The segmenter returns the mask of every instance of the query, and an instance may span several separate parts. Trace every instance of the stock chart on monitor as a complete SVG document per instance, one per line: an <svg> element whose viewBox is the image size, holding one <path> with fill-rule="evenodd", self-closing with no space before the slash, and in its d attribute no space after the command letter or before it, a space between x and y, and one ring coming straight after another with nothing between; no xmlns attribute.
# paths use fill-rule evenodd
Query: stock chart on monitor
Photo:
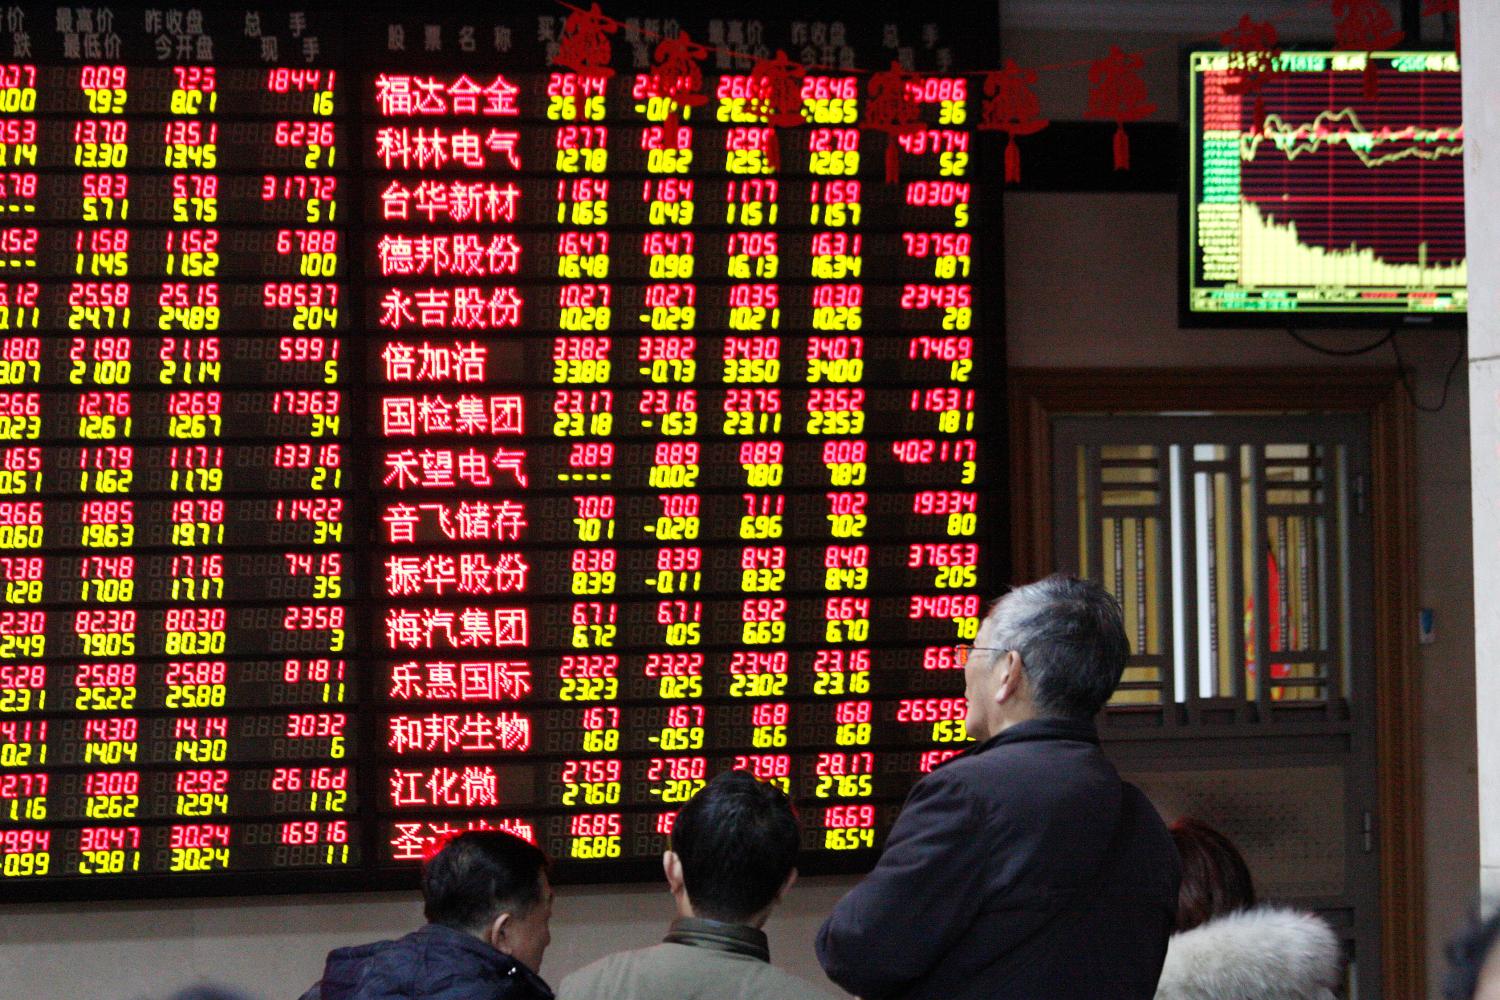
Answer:
<svg viewBox="0 0 1500 1000"><path fill-rule="evenodd" d="M1467 306L1463 190L1460 62L1453 52L1284 52L1272 64L1247 70L1243 54L1196 51L1188 53L1190 160L1187 213L1185 324L1233 321L1264 323L1348 321L1373 324L1462 318Z"/></svg>
<svg viewBox="0 0 1500 1000"><path fill-rule="evenodd" d="M565 878L615 878L656 867L679 807L717 771L740 767L787 790L799 806L808 870L867 864L912 782L965 745L959 643L973 640L996 546L1000 350L983 336L985 226L971 81L977 12L945 10L942 20L821 15L775 21L700 8L693 19L546 4L334 12L214 4L197 7L7 6L0 25L0 898L374 887L402 883L441 838L466 829L506 828L545 847Z"/></svg>

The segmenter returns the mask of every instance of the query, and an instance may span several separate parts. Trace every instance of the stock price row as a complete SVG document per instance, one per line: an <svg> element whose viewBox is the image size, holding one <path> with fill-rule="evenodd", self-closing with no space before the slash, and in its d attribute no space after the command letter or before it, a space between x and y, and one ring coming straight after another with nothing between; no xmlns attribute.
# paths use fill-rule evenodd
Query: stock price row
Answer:
<svg viewBox="0 0 1500 1000"><path fill-rule="evenodd" d="M523 593L534 598L618 594L627 598L784 593L802 595L834 592L882 593L971 588L978 583L978 546L972 542L939 543L911 542L906 547L832 544L756 545L733 548L690 546L564 549L458 549L387 555L374 570L389 596L457 599ZM340 551L270 552L254 550L203 554L139 551L124 554L31 555L14 553L0 556L0 581L5 605L53 608L81 604L148 606L187 601L244 603L277 600L325 601L344 597L350 566Z"/></svg>
<svg viewBox="0 0 1500 1000"><path fill-rule="evenodd" d="M875 437L974 430L978 390L963 387L907 388L796 386L783 386L476 392L423 392L385 396L366 426L388 440L502 437L544 439L610 435L614 437L723 435L732 437L866 435ZM128 384L125 389L81 389L75 392L0 389L0 442L84 440L259 442L280 437L330 438L346 429L346 394L338 389L221 390L217 388L173 389ZM833 413L850 413L843 431Z"/></svg>

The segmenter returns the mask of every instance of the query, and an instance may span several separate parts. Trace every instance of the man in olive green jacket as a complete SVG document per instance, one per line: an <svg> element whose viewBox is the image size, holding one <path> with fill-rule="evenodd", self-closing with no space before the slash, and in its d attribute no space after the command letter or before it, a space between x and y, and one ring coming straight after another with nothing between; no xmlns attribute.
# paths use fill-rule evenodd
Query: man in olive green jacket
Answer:
<svg viewBox="0 0 1500 1000"><path fill-rule="evenodd" d="M557 991L559 1000L803 1000L828 996L824 991L771 965L763 926L773 908L795 881L800 833L787 795L741 771L718 774L679 813L672 834L672 850L665 852L662 862L678 915L661 945L610 955L566 977Z"/></svg>

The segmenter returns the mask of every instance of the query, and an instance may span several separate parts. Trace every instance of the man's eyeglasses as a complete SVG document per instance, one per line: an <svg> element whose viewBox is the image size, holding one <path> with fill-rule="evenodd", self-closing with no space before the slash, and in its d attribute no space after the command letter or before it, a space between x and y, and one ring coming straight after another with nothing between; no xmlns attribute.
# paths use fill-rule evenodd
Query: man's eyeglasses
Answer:
<svg viewBox="0 0 1500 1000"><path fill-rule="evenodd" d="M1001 647L989 647L960 644L953 647L955 661L958 667L964 667L969 659L973 651L1002 653L1009 651Z"/></svg>

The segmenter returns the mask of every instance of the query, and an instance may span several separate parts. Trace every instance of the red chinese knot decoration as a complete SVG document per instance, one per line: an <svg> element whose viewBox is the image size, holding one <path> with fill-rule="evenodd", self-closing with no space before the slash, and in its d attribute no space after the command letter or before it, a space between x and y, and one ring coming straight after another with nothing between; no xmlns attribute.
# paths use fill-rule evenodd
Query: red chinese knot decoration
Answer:
<svg viewBox="0 0 1500 1000"><path fill-rule="evenodd" d="M1048 127L1050 120L1039 117L1040 103L1031 86L1037 79L1036 70L1018 66L1013 59L1008 58L1002 71L986 73L984 80L984 99L979 127L984 130L1005 132L1008 138L1004 158L1004 179L1006 183L1019 183L1021 179L1021 162L1019 149L1015 140L1018 135L1032 135Z"/></svg>
<svg viewBox="0 0 1500 1000"><path fill-rule="evenodd" d="M1263 92L1265 87L1284 74L1276 68L1276 63L1281 54L1276 28L1272 22L1254 22L1249 14L1244 14L1236 27L1225 32L1220 37L1221 44L1235 53L1230 66L1239 73L1239 79L1224 86L1227 92L1238 95L1254 95L1255 100L1253 117L1255 134L1263 132L1266 113Z"/></svg>
<svg viewBox="0 0 1500 1000"><path fill-rule="evenodd" d="M562 28L555 63L587 78L609 78L615 74L611 66L612 48L608 35L618 32L619 24L602 13L598 3L593 3L588 11L573 7Z"/></svg>
<svg viewBox="0 0 1500 1000"><path fill-rule="evenodd" d="M1110 54L1091 63L1089 74L1091 88L1085 117L1092 119L1113 120L1118 125L1113 138L1114 170L1128 170L1130 166L1129 142L1124 123L1143 119L1156 110L1156 105L1148 101L1146 87L1138 74L1144 62L1140 54L1123 52L1118 46L1111 46Z"/></svg>
<svg viewBox="0 0 1500 1000"><path fill-rule="evenodd" d="M1388 49L1400 43L1405 36L1395 25L1388 11L1376 0L1332 0L1332 8L1336 19L1335 34L1335 48L1344 51L1360 51L1368 53ZM1367 60L1364 76L1364 98L1368 101L1379 100L1379 83L1378 68L1372 60Z"/></svg>
<svg viewBox="0 0 1500 1000"><path fill-rule="evenodd" d="M703 83L701 64L709 52L704 46L693 42L687 31L681 31L676 37L661 39L655 51L656 64L651 71L650 94L666 99L673 105L666 120L667 131L674 132L678 126L680 109L705 106L709 99L701 90Z"/></svg>
<svg viewBox="0 0 1500 1000"><path fill-rule="evenodd" d="M748 106L750 113L757 115L772 128L767 155L768 164L772 170L778 170L780 166L778 129L804 125L802 87L807 68L789 60L783 50L778 50L774 59L760 59L753 65L750 75L752 96Z"/></svg>
<svg viewBox="0 0 1500 1000"><path fill-rule="evenodd" d="M914 74L906 72L898 62L892 61L890 69L872 75L868 84L869 101L866 108L865 127L871 130L885 132L887 136L885 159L885 181L892 184L899 182L899 137L921 131L920 108L908 89L908 82L914 79Z"/></svg>

